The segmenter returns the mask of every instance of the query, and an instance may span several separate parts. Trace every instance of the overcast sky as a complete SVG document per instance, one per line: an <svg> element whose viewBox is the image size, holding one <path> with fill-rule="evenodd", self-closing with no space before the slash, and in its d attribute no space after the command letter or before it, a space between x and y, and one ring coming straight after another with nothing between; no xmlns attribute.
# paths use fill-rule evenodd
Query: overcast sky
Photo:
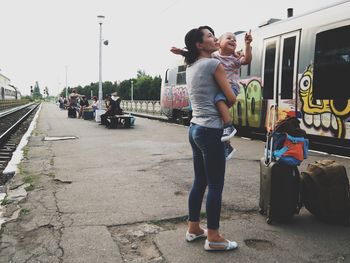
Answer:
<svg viewBox="0 0 350 263"><path fill-rule="evenodd" d="M98 82L99 34L99 26L97 20L97 14L106 16L103 26L103 38L109 40L109 46L103 46L103 81L120 81L135 77L138 69L142 69L151 76L163 75L166 68L176 62L179 58L169 52L170 46L184 47L183 38L187 31L201 25L210 25L215 31L217 35L229 31L247 30L256 28L259 23L270 18L286 18L287 8L294 7L294 16L340 1L334 0L252 0L248 1L220 0L215 1L199 0L15 0L0 0L0 23L1 27L0 48L0 73L10 78L12 84L18 87L23 94L29 94L29 89L37 80L41 89L47 86L51 95L55 95L64 88L66 81L66 65L68 74L68 86L86 85L92 82Z"/></svg>

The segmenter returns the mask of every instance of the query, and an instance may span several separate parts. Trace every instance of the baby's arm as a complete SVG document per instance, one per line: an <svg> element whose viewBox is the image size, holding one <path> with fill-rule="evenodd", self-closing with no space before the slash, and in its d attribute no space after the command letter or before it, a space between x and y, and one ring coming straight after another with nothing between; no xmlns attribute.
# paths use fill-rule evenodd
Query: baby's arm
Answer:
<svg viewBox="0 0 350 263"><path fill-rule="evenodd" d="M243 55L240 59L241 61L241 65L246 65L251 63L252 57L252 53L250 43L252 42L252 38L251 31L250 29L248 34L247 32L245 35L245 46L244 57Z"/></svg>

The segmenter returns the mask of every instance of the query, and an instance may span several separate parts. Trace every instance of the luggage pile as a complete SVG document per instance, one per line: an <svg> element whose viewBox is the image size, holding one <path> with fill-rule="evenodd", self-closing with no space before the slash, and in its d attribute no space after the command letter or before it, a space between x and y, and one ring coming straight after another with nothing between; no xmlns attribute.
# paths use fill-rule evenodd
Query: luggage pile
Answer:
<svg viewBox="0 0 350 263"><path fill-rule="evenodd" d="M300 123L298 119L294 117L288 117L274 126L274 119L272 123L273 130L267 134L264 157L260 161L260 202L259 200L260 213L267 216L267 223L270 224L274 221L287 221L291 219L295 213L299 213L301 207L300 186L300 175L297 167L303 160L307 158L308 146L308 142L305 131L300 128Z"/></svg>
<svg viewBox="0 0 350 263"><path fill-rule="evenodd" d="M266 215L268 225L275 221L290 221L295 214L298 214L303 205L311 213L322 220L328 222L340 222L347 225L350 224L350 201L349 180L347 176L345 167L331 160L322 160L312 164L309 164L307 170L300 175L298 168L302 161L308 157L308 149L309 143L305 131L300 128L300 121L294 117L289 117L274 125L274 119L272 123L273 130L267 134L264 157L260 161L260 196L259 205L261 214Z"/></svg>

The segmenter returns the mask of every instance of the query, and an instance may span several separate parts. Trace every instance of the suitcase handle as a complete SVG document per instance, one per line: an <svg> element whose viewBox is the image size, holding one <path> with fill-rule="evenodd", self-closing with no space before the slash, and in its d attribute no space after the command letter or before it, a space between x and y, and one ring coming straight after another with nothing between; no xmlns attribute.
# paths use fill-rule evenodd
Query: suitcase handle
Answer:
<svg viewBox="0 0 350 263"><path fill-rule="evenodd" d="M265 159L265 165L267 166L272 162L272 158L273 152L272 154L273 146L273 131L275 127L276 118L276 114L278 107L276 103L272 103L269 109L268 120L267 124L269 125L270 121L271 110L274 109L273 115L272 118L271 128L268 132L267 130L266 138L265 149L265 155L264 153ZM270 140L270 145L269 143Z"/></svg>

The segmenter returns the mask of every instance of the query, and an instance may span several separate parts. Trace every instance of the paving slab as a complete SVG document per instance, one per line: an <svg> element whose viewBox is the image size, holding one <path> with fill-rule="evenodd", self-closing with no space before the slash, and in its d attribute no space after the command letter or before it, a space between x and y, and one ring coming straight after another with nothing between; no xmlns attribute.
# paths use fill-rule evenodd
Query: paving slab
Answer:
<svg viewBox="0 0 350 263"><path fill-rule="evenodd" d="M69 227L64 229L62 236L62 240L61 245L64 251L63 262L72 263L95 263L100 262L109 263L116 263L123 262L119 254L119 250L117 246L113 241L109 232L106 227L102 226L85 226L83 227Z"/></svg>

